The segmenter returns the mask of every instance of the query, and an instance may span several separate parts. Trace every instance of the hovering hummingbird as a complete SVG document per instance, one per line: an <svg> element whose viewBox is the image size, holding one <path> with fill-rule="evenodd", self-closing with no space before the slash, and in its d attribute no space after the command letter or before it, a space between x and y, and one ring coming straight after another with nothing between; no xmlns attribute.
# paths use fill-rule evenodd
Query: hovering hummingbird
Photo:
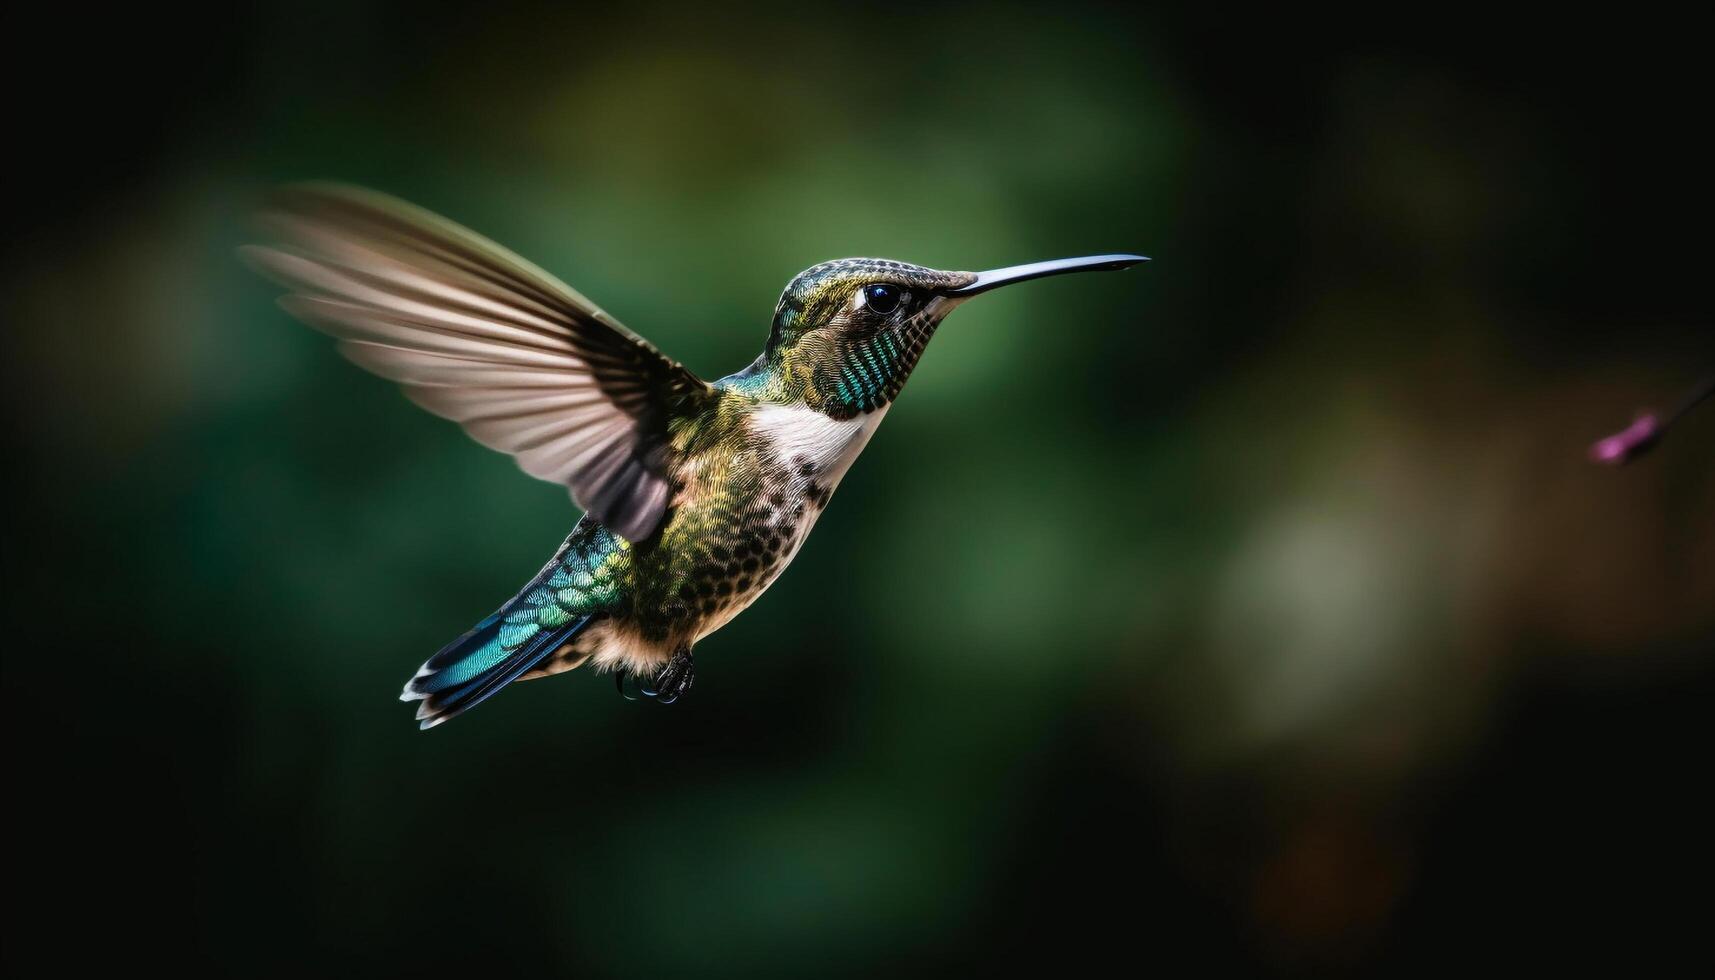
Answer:
<svg viewBox="0 0 1715 980"><path fill-rule="evenodd" d="M426 730L481 704L509 683L567 671L586 663L635 679L642 695L671 704L694 684L693 647L755 601L794 558L841 479L871 437L944 317L968 299L999 286L1063 273L1124 268L1147 260L1128 253L1056 260L975 273L937 270L891 260L852 258L818 264L793 277L777 303L765 349L747 368L711 383L699 378L551 275L470 230L391 197L351 187L309 184L282 192L262 219L280 243L243 249L257 269L293 291L280 302L291 314L337 339L340 353L363 368L400 384L412 402L461 424L477 442L512 455L524 472L566 486L585 514L541 571L500 608L429 658L403 690Z"/></svg>

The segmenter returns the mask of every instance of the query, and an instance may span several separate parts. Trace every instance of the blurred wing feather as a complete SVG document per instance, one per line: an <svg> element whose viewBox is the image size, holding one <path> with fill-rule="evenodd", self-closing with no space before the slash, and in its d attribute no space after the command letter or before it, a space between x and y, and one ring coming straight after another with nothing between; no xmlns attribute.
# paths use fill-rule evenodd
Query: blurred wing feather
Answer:
<svg viewBox="0 0 1715 980"><path fill-rule="evenodd" d="M670 499L668 424L677 415L694 413L713 393L710 386L608 316L571 288L507 250L451 222L385 195L337 185L309 185L283 192L263 220L282 244L246 247L245 256L265 274L294 290L281 304L305 323L338 339L341 352L357 365L401 385L412 402L460 424L480 443L510 454L532 476L568 485L573 499L615 533L635 542L653 534Z"/></svg>

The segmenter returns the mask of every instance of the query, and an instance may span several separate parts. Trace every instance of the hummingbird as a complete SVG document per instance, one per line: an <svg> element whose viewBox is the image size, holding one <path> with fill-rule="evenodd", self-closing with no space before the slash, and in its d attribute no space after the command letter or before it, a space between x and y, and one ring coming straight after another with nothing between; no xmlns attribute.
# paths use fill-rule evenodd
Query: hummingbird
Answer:
<svg viewBox="0 0 1715 980"><path fill-rule="evenodd" d="M792 278L776 303L765 348L746 368L710 383L697 376L550 274L471 230L390 196L345 185L314 184L282 189L260 217L274 243L241 249L251 266L291 291L279 301L290 314L334 338L346 359L401 386L411 402L460 424L477 442L510 455L527 474L566 486L583 515L550 559L512 598L428 659L403 689L423 729L433 728L480 704L509 684L589 666L614 673L622 695L628 676L643 697L671 704L693 688L695 645L751 605L790 564L844 476L889 410L943 319L967 300L1001 286L1067 273L1125 268L1148 260L1128 253L1069 258L979 272L947 271L887 259L849 258L815 264Z"/></svg>

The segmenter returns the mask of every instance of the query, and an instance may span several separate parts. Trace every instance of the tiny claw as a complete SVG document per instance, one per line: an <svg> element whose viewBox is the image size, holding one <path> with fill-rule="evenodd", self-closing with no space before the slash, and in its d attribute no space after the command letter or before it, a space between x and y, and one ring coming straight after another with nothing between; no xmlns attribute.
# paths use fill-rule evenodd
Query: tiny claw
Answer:
<svg viewBox="0 0 1715 980"><path fill-rule="evenodd" d="M652 700L660 704L672 704L679 700L689 689L694 679L694 671L688 654L676 658L648 677L623 667L615 670L616 690L627 701L637 701L640 697ZM629 676L637 684L637 697L626 691L626 680Z"/></svg>
<svg viewBox="0 0 1715 980"><path fill-rule="evenodd" d="M657 703L665 705L677 702L691 687L694 681L694 665L689 651L680 651L651 677L650 683L655 687L644 692L656 699Z"/></svg>

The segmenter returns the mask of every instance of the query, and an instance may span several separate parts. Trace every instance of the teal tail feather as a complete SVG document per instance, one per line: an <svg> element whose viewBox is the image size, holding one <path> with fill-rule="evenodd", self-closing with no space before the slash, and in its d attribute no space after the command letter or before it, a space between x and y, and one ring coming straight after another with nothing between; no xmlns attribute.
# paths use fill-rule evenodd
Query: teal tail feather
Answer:
<svg viewBox="0 0 1715 980"><path fill-rule="evenodd" d="M532 582L514 599L429 658L403 690L401 701L421 700L416 716L422 729L435 727L478 705L533 668L573 638L594 619L594 615L575 616L550 629L539 624L529 599L540 583ZM528 618L513 614L527 611Z"/></svg>
<svg viewBox="0 0 1715 980"><path fill-rule="evenodd" d="M538 667L564 670L576 666L576 658L557 664L548 659L575 639L592 623L607 615L618 595L609 560L625 547L586 515L547 563L517 594L486 619L430 657L403 690L401 701L421 701L416 715L422 729L432 728L465 712Z"/></svg>

